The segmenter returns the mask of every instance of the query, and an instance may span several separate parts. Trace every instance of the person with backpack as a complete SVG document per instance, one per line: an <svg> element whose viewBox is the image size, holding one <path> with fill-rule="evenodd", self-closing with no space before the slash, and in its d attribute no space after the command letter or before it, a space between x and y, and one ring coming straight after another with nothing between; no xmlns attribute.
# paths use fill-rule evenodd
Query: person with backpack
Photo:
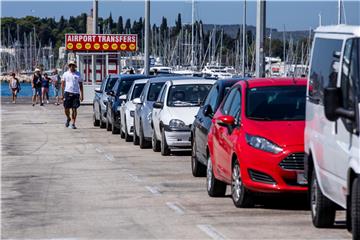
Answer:
<svg viewBox="0 0 360 240"><path fill-rule="evenodd" d="M15 73L11 73L11 78L9 82L9 89L11 90L12 94L12 103L15 104L16 102L17 95L20 90L20 83L18 79L18 78L14 77L17 75Z"/></svg>
<svg viewBox="0 0 360 240"><path fill-rule="evenodd" d="M42 81L41 70L38 68L36 68L34 72L33 78L32 81L33 96L32 101L32 106L36 106L34 105L37 104L37 99L41 100L40 101L40 106L43 106L42 99L42 95L41 91L42 85Z"/></svg>
<svg viewBox="0 0 360 240"><path fill-rule="evenodd" d="M59 105L60 104L61 90L61 78L59 74L58 75L58 70L55 68L53 71L52 82L54 90L54 95L56 99L55 105Z"/></svg>

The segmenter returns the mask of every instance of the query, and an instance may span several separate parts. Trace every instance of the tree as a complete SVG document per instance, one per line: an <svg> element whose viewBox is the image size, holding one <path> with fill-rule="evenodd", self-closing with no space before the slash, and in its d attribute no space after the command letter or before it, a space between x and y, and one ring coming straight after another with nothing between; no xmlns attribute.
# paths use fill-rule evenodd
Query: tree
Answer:
<svg viewBox="0 0 360 240"><path fill-rule="evenodd" d="M81 16L80 25L80 29L79 29L81 33L86 33L87 31L87 15L86 13L82 13Z"/></svg>
<svg viewBox="0 0 360 240"><path fill-rule="evenodd" d="M122 16L119 16L117 24L117 29L116 27L117 33L122 34L124 31L123 24L123 20Z"/></svg>
<svg viewBox="0 0 360 240"><path fill-rule="evenodd" d="M167 19L164 17L162 17L162 22L160 26L160 32L163 39L167 34L168 30Z"/></svg>
<svg viewBox="0 0 360 240"><path fill-rule="evenodd" d="M130 33L131 29L131 20L129 19L127 19L125 25L125 33Z"/></svg>
<svg viewBox="0 0 360 240"><path fill-rule="evenodd" d="M66 26L66 22L63 16L61 16L58 24L58 27L60 30L65 28Z"/></svg>

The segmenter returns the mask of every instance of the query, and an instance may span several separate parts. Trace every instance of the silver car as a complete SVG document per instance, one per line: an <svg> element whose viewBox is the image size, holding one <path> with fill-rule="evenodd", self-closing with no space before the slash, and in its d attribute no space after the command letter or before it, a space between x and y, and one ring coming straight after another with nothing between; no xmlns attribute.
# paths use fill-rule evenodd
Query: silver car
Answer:
<svg viewBox="0 0 360 240"><path fill-rule="evenodd" d="M152 119L151 119L153 104L156 100L158 96L161 89L165 83L165 82L169 80L184 79L189 78L185 76L172 75L174 76L158 77L149 79L144 88L142 93L139 98L135 98L133 101L136 105L134 117L134 128L133 141L134 145L140 145L140 148L144 148L151 147L151 143L153 132L151 124Z"/></svg>

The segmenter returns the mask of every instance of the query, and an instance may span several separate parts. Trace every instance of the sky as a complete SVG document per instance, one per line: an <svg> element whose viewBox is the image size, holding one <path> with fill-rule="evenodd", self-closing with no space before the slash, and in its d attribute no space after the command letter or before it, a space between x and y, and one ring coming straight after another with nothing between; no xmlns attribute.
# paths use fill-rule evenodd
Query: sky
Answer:
<svg viewBox="0 0 360 240"><path fill-rule="evenodd" d="M281 30L285 27L288 30L307 30L310 28L316 28L319 24L319 15L321 15L322 25L337 24L337 0L303 1L299 1L267 0L266 11L266 15L267 27L276 28ZM54 17L58 20L62 15L67 18L79 15L84 12L89 14L92 7L92 1L87 0L77 1L63 0L65 1L31 1L9 0L0 0L1 17L23 17L28 15L42 17ZM243 0L222 1L208 0L195 0L195 20L201 20L207 24L242 24ZM181 13L183 23L191 23L191 14L192 0L186 0L181 1L170 0L166 1L162 0L151 0L151 23L160 24L163 16L167 17L169 25L174 25L178 13ZM113 18L116 22L119 15L123 16L124 22L128 17L133 21L138 19L144 16L144 1L118 0L99 0L99 16L107 18L111 12ZM344 6L347 24L360 25L360 0L344 0ZM247 24L256 26L256 0L247 0Z"/></svg>

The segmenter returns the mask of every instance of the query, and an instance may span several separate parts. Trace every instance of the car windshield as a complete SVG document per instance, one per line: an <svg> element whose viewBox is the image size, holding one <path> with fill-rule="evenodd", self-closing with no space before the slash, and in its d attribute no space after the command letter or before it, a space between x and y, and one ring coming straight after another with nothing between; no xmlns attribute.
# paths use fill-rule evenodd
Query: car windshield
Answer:
<svg viewBox="0 0 360 240"><path fill-rule="evenodd" d="M158 83L151 83L147 97L147 101L156 101L161 90L161 89L165 83L166 82L160 82Z"/></svg>
<svg viewBox="0 0 360 240"><path fill-rule="evenodd" d="M119 96L126 94L129 92L130 88L133 83L134 80L123 80L122 82L121 80L118 86L118 91L117 91Z"/></svg>
<svg viewBox="0 0 360 240"><path fill-rule="evenodd" d="M110 91L114 86L116 82L119 78L110 78L107 83L105 91L106 92Z"/></svg>
<svg viewBox="0 0 360 240"><path fill-rule="evenodd" d="M174 85L170 87L167 100L167 105L170 107L182 107L195 106L199 106L207 95L212 86L211 84L190 84L186 85Z"/></svg>
<svg viewBox="0 0 360 240"><path fill-rule="evenodd" d="M134 87L132 95L130 100L132 100L136 98L140 97L140 96L145 85L145 83L140 83L142 84L136 84Z"/></svg>
<svg viewBox="0 0 360 240"><path fill-rule="evenodd" d="M252 88L247 91L246 111L246 115L249 119L258 120L304 120L305 118L306 86L277 86L275 87L264 87Z"/></svg>

